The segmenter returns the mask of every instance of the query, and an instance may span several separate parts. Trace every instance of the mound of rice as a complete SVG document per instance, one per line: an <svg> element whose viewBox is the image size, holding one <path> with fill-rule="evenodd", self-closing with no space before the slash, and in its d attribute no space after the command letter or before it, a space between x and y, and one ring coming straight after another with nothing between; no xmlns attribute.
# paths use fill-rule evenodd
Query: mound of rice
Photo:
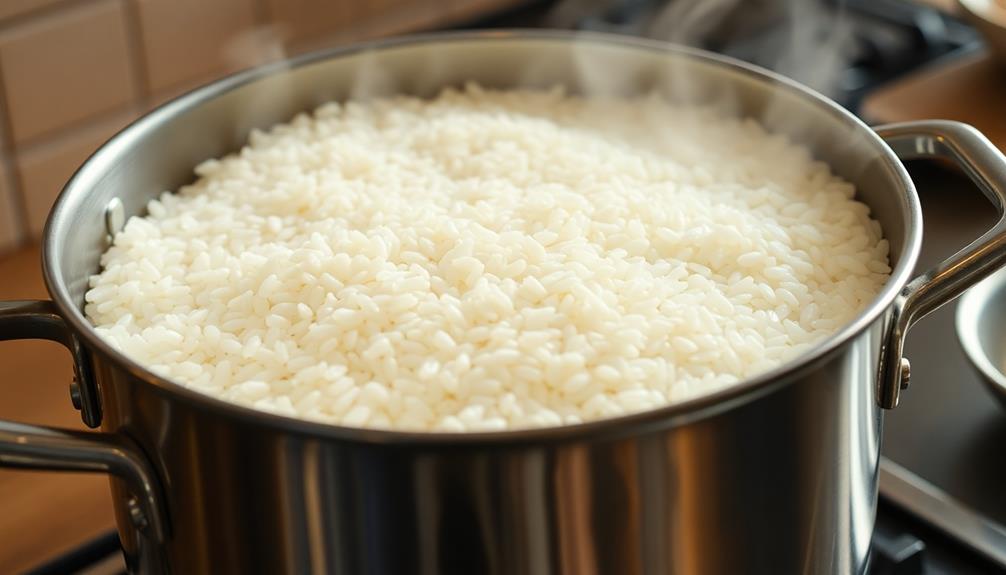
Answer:
<svg viewBox="0 0 1006 575"><path fill-rule="evenodd" d="M403 97L325 106L266 132L255 132L240 153L198 165L196 182L150 202L147 217L132 217L106 254L86 296L86 314L111 344L159 374L202 392L272 412L343 425L414 430L488 430L569 424L657 407L713 392L785 362L842 326L875 296L889 275L888 245L867 206L854 200L854 187L784 138L768 133L756 122L721 117L708 108L671 106L656 95L627 100L570 98L561 91L489 91L470 86L427 100Z"/></svg>

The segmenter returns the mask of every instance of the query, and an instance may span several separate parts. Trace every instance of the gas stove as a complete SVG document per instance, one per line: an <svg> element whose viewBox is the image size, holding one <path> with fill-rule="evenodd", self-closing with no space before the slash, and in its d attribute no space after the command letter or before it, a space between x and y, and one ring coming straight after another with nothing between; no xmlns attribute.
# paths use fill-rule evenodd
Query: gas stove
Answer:
<svg viewBox="0 0 1006 575"><path fill-rule="evenodd" d="M476 23L473 27L556 27L649 37L681 43L731 56L784 74L814 88L855 112L864 96L882 84L942 58L954 58L980 48L980 37L973 28L918 1L898 0L650 0L563 0L531 3L521 9Z"/></svg>
<svg viewBox="0 0 1006 575"><path fill-rule="evenodd" d="M970 574L1006 573L1006 457L1001 456L1006 442L1006 415L982 386L957 345L953 317L956 305L948 305L924 319L910 334L905 353L913 362L912 387L903 394L901 406L886 415L877 522L873 540L870 573L894 575ZM920 4L899 0L822 0L809 11L807 27L840 56L829 61L828 82L784 56L792 34L792 0L754 0L718 3L736 8L713 23L703 22L701 36L675 33L672 38L775 69L816 87L856 113L863 96L892 79L940 59L958 58L981 47L976 33L966 25ZM908 167L920 191L927 233L919 268L920 272L962 246L992 224L996 211L961 175L933 165L913 164ZM551 26L659 37L670 28L658 25L669 7L658 0L565 0L561 2L531 2L523 7L470 25L475 28ZM103 575L125 573L117 537L113 531L31 572L41 575L73 573ZM675 0L691 8L700 6L697 0Z"/></svg>
<svg viewBox="0 0 1006 575"><path fill-rule="evenodd" d="M1003 568L985 560L981 556L894 505L882 499L879 510L877 525L874 537L870 573L878 575L982 575L998 572ZM67 554L32 571L29 575L122 575L126 573L116 533L110 532Z"/></svg>
<svg viewBox="0 0 1006 575"><path fill-rule="evenodd" d="M938 310L915 326L907 341L905 355L912 360L913 384L903 395L899 407L885 415L880 488L883 505L879 513L874 549L882 553L877 543L899 538L902 531L928 542L940 540L952 541L957 545L947 548L952 556L963 558L970 553L985 558L969 571L962 568L932 571L936 573L1006 573L1006 494L1001 487L1006 476L1006 459L1002 456L1006 435L1006 413L972 370L957 341L954 323L956 302ZM908 165L922 200L926 236L917 270L923 271L961 247L995 222L997 214L992 205L961 175L933 165ZM911 541L893 544L894 554L910 553Z"/></svg>

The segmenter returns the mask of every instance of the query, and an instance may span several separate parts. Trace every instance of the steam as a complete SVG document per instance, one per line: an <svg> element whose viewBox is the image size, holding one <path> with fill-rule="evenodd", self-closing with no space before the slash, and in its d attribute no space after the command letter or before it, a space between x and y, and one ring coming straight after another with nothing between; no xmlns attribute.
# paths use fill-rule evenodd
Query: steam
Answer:
<svg viewBox="0 0 1006 575"><path fill-rule="evenodd" d="M451 45L440 46L437 53L418 58L363 51L348 59L341 70L352 79L348 84L334 84L307 95L294 89L281 74L264 80L255 97L242 99L234 115L282 120L332 99L366 99L403 92L421 96L433 96L444 84L474 78L489 78L489 87L551 88L567 79L573 91L596 96L619 97L653 89L677 103L700 103L730 115L750 115L775 131L802 138L810 128L805 117L791 112L792 95L780 90L754 108L749 93L714 75L704 75L704 81L695 81L696 60L688 58L667 58L666 62L646 64L645 52L630 61L640 65L628 65L623 50L587 42L575 43L568 55L544 59L531 45L519 49L527 51L519 68L508 69L514 53L500 61L506 65L496 68L493 51L475 54ZM843 0L608 0L560 0L542 22L547 26L624 33L712 50L766 67L833 97L836 93L849 56L851 29L846 20ZM283 59L286 34L282 27L263 26L233 38L225 55L235 69Z"/></svg>
<svg viewBox="0 0 1006 575"><path fill-rule="evenodd" d="M741 0L680 0L671 2L649 24L646 34L650 37L692 46L698 46L715 31L717 26L726 21L727 17L741 4Z"/></svg>
<svg viewBox="0 0 1006 575"><path fill-rule="evenodd" d="M788 33L786 49L778 58L773 69L828 95L834 95L848 59L851 30L848 22L844 16L844 3L839 2L837 11L833 13L817 2L806 2L798 0L788 0L787 21L786 29Z"/></svg>
<svg viewBox="0 0 1006 575"><path fill-rule="evenodd" d="M822 0L672 0L650 8L647 3L628 0L565 0L554 7L546 20L547 25L558 27L574 27L635 35L716 51L748 61L783 74L828 95L835 95L850 53L851 30L845 17L844 1L826 2Z"/></svg>
<svg viewBox="0 0 1006 575"><path fill-rule="evenodd" d="M283 42L284 36L282 28L277 26L260 26L240 32L227 40L222 50L222 55L228 69L239 70L284 59L287 55Z"/></svg>

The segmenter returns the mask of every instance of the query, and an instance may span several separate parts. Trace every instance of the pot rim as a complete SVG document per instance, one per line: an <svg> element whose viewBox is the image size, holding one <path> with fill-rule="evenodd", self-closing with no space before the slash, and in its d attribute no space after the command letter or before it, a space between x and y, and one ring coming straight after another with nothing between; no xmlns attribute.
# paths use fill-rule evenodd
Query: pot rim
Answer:
<svg viewBox="0 0 1006 575"><path fill-rule="evenodd" d="M749 402L778 389L826 360L836 351L864 331L888 310L910 277L922 245L921 207L914 185L902 163L886 143L862 121L830 99L790 79L746 62L701 50L660 41L603 33L559 30L511 29L506 30L438 32L384 39L319 51L245 70L193 90L158 107L129 124L94 152L68 181L51 210L43 233L42 264L45 285L64 319L89 348L108 358L144 383L152 385L161 392L218 416L237 418L253 424L294 433L361 443L397 445L466 446L540 443L544 441L596 440L609 439L674 426L709 417ZM806 352L766 372L713 393L655 409L572 425L487 432L432 432L348 427L271 413L216 398L157 375L103 341L71 298L67 287L59 277L58 244L55 231L71 225L73 215L68 206L70 196L85 194L133 140L183 111L202 104L236 88L288 70L363 52L423 44L462 42L512 42L517 41L562 42L581 41L690 58L725 67L809 99L838 119L861 130L876 148L886 166L900 180L907 216L900 258L883 288L870 304L851 321Z"/></svg>

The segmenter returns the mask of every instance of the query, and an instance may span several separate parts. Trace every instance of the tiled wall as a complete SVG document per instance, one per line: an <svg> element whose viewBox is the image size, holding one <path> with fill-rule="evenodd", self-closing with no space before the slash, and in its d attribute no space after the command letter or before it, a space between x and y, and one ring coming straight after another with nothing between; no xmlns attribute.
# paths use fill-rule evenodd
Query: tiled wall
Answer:
<svg viewBox="0 0 1006 575"><path fill-rule="evenodd" d="M229 72L302 51L367 38L447 25L523 3L515 0L0 0L0 255L39 237L49 208L68 177L92 151L126 123L165 100Z"/></svg>

